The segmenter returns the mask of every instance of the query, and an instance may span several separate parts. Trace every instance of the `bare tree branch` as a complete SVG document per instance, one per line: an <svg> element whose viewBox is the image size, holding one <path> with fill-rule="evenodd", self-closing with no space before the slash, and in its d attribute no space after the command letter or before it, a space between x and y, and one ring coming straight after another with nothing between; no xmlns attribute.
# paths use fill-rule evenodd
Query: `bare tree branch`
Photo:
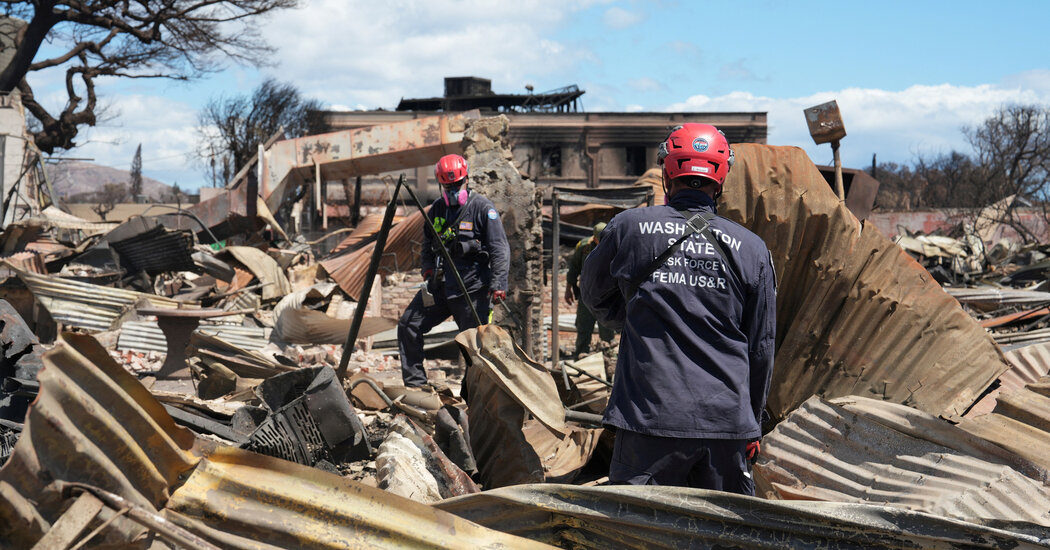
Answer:
<svg viewBox="0 0 1050 550"><path fill-rule="evenodd" d="M233 61L263 64L271 50L261 39L255 23L257 16L298 5L298 0L36 0L0 2L0 13L22 21L0 22L0 36L5 44L13 44L14 52L6 66L0 67L0 93L20 90L27 110L35 118L33 138L40 150L51 153L55 148L72 148L79 126L95 124L95 78L100 77L192 79L218 69L224 62ZM65 67L68 101L60 113L54 114L36 100L26 78L31 72ZM45 43L62 48L63 53L34 62Z"/></svg>

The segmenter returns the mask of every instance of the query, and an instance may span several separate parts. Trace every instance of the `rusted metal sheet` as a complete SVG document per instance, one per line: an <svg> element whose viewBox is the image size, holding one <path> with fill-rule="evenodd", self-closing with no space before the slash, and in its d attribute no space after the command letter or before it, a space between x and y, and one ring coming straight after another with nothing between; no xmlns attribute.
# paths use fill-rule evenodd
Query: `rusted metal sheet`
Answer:
<svg viewBox="0 0 1050 550"><path fill-rule="evenodd" d="M37 274L47 274L48 272L44 263L43 256L37 253L30 251L24 251L2 258L2 261L10 265L16 269Z"/></svg>
<svg viewBox="0 0 1050 550"><path fill-rule="evenodd" d="M292 291L291 286L284 271L276 261L265 252L256 248L248 246L226 246L221 253L231 256L247 268L263 284L261 292L263 300L280 298Z"/></svg>
<svg viewBox="0 0 1050 550"><path fill-rule="evenodd" d="M1050 378L1044 376L1037 382L1029 384L1023 388L1009 392L1004 391L996 397L996 403L992 413L966 418L960 423L959 427L1013 452L1045 469L1050 470Z"/></svg>
<svg viewBox="0 0 1050 550"><path fill-rule="evenodd" d="M330 316L325 313L304 306L305 302L327 299L335 289L335 285L331 283L320 283L309 288L286 295L273 309L274 324L273 338L283 342L301 344L341 344L345 342L350 328L351 318L341 319ZM358 338L365 338L396 327L396 321L380 317L364 317L358 334Z"/></svg>
<svg viewBox="0 0 1050 550"><path fill-rule="evenodd" d="M264 153L265 164L260 192L272 212L277 210L290 190L300 184L314 179L313 171L318 164L325 179L340 180L363 174L376 174L394 169L407 168L434 163L445 154L462 152L462 137L467 121L480 117L479 113L475 110L459 114L428 117L276 142Z"/></svg>
<svg viewBox="0 0 1050 550"><path fill-rule="evenodd" d="M835 100L805 109L804 112L810 134L816 144L830 143L841 140L846 134L840 110Z"/></svg>
<svg viewBox="0 0 1050 550"><path fill-rule="evenodd" d="M48 312L54 320L67 326L80 328L92 331L103 331L111 329L122 316L131 311L136 303L147 301L152 307L167 308L180 308L180 303L166 297L107 287L53 277L20 272L19 276L26 284L37 300Z"/></svg>
<svg viewBox="0 0 1050 550"><path fill-rule="evenodd" d="M540 482L545 479L544 461L550 470L555 459L548 454L542 457L526 437L522 429L528 414L540 422L545 430L553 433L556 439L562 439L574 431L566 422L565 415L554 380L544 367L527 356L511 339L509 333L497 325L490 324L461 332L455 339L471 362L463 383L467 398L471 444L483 485L490 488L523 483ZM592 452L594 446L581 434L577 441ZM543 442L540 446L549 451L557 447ZM538 434L534 440L543 440Z"/></svg>
<svg viewBox="0 0 1050 550"><path fill-rule="evenodd" d="M28 548L41 539L62 514L70 497L61 490L66 482L86 483L116 494L147 511L158 512L169 521L223 548L299 547L326 548L366 547L371 548L417 547L460 548L548 548L542 544L480 526L440 510L320 470L194 438L188 430L176 426L162 407L133 376L114 362L100 345L88 336L67 335L45 358L46 368L40 373L41 395L28 413L25 430L11 458L0 471L0 540L13 547ZM118 518L93 541L104 546L127 547L146 533L141 525Z"/></svg>
<svg viewBox="0 0 1050 550"><path fill-rule="evenodd" d="M979 548L1043 548L1047 543L1038 536L997 529L928 514L872 505L824 502L794 502L772 501L721 492L663 486L578 487L569 485L537 484L501 488L446 500L435 506L488 527L564 548L584 549L719 548L822 548L826 549Z"/></svg>
<svg viewBox="0 0 1050 550"><path fill-rule="evenodd" d="M718 213L744 225L763 238L772 253L778 277L776 363L767 407L776 419L782 418L813 394L829 397L859 395L902 403L936 415L951 416L963 414L1008 365L991 338L919 264L868 224L860 224L835 195L804 152L799 148L740 144L735 146L737 162L729 176Z"/></svg>
<svg viewBox="0 0 1050 550"><path fill-rule="evenodd" d="M423 215L417 211L391 229L384 250L378 273L385 275L401 271L406 271L416 268L420 265L420 255L423 239ZM321 261L321 265L333 280L352 298L359 299L375 244L371 243L352 252L333 256Z"/></svg>
<svg viewBox="0 0 1050 550"><path fill-rule="evenodd" d="M793 412L763 439L763 452L755 468L756 482L770 498L875 503L916 510L977 523L1010 520L1050 526L1050 488L1044 486L1045 470L940 419L905 406L851 396L828 401L813 397Z"/></svg>
<svg viewBox="0 0 1050 550"><path fill-rule="evenodd" d="M349 235L338 244L331 252L329 257L335 256L344 250L349 249L353 249L362 242L376 234L379 230L382 224L383 214L370 214L363 218ZM394 222L395 226L403 219L395 216Z"/></svg>
<svg viewBox="0 0 1050 550"><path fill-rule="evenodd" d="M995 408L999 395L1022 390L1026 385L1036 383L1050 372L1050 343L1041 343L1026 346L1005 352L1005 356L1012 367L999 377L999 386L983 396L963 417L970 418L989 413Z"/></svg>
<svg viewBox="0 0 1050 550"><path fill-rule="evenodd" d="M117 350L151 351L166 352L167 348L166 339L156 321L127 321L121 324L117 344ZM245 350L260 350L268 344L270 329L262 327L248 327L236 325L220 324L203 324L196 330L220 339Z"/></svg>

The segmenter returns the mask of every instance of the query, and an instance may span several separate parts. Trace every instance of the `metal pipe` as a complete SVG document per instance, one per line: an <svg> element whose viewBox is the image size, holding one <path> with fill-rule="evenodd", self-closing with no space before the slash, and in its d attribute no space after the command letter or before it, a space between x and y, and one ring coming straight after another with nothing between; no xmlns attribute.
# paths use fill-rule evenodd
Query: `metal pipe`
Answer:
<svg viewBox="0 0 1050 550"><path fill-rule="evenodd" d="M371 387L381 398L387 405L389 407L395 407L394 403L379 387L373 380L366 378L362 378L351 383L350 388L351 392L358 384L365 383Z"/></svg>
<svg viewBox="0 0 1050 550"><path fill-rule="evenodd" d="M404 173L399 178L385 213L384 218L377 236L371 260L350 328L343 348L339 366L337 370L337 374L340 380L345 379L350 356L353 350L363 319L369 295L381 261L386 242L393 220L397 205L397 198L399 190L403 187L405 179Z"/></svg>
<svg viewBox="0 0 1050 550"><path fill-rule="evenodd" d="M71 488L80 490L91 494L113 509L117 510L128 509L127 516L135 522L160 535L168 541L180 547L214 550L221 550L220 547L214 545L198 535L180 526L153 512L118 495L94 486L77 482L64 482L63 484Z"/></svg>
<svg viewBox="0 0 1050 550"><path fill-rule="evenodd" d="M565 410L565 416L566 420L587 424L601 426L603 417L601 415L570 410Z"/></svg>
<svg viewBox="0 0 1050 550"><path fill-rule="evenodd" d="M552 231L553 235L551 260L552 322L552 345L551 356L552 366L556 368L560 361L559 324L559 306L558 285L560 250L560 219L558 193L555 188L552 192ZM567 372L562 369L564 388L569 389L569 381Z"/></svg>
<svg viewBox="0 0 1050 550"><path fill-rule="evenodd" d="M597 377L570 363L563 362L560 364L564 367L569 367L575 369L578 373L597 381L598 381L611 388L612 387L612 383L605 380ZM557 372L560 370L565 375L567 380L567 372L563 369L552 369L553 372Z"/></svg>
<svg viewBox="0 0 1050 550"><path fill-rule="evenodd" d="M150 209L157 207L169 208L177 211L177 214L189 217L195 220L212 239L214 243L218 243L220 241L203 222L197 215L185 209L174 206L162 204L152 204L142 213L143 217Z"/></svg>
<svg viewBox="0 0 1050 550"><path fill-rule="evenodd" d="M604 395L581 402L576 403L566 408L570 410L574 410L600 401L609 397L608 395Z"/></svg>

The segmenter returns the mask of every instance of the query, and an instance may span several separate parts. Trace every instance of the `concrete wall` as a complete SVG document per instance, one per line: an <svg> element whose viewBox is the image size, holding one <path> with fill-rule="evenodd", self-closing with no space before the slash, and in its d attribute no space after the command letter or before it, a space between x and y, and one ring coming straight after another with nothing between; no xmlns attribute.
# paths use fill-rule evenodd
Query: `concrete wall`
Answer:
<svg viewBox="0 0 1050 550"><path fill-rule="evenodd" d="M908 211L873 211L866 222L872 224L888 237L892 238L906 230L913 233L929 234L941 231L948 231L961 223L969 221L972 213L968 211L952 209L938 209L934 210ZM1035 234L1039 242L1050 242L1050 229L1042 210L1033 208L1024 208L1017 211L1017 216L1028 230ZM1017 232L1008 226L999 226L985 240L992 244L1001 239L1022 240Z"/></svg>

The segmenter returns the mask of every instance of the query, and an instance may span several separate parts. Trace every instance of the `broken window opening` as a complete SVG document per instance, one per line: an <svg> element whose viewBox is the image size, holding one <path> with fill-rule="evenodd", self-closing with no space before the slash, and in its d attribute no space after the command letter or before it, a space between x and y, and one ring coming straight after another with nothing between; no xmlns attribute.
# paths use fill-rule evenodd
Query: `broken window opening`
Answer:
<svg viewBox="0 0 1050 550"><path fill-rule="evenodd" d="M625 149L625 175L632 176L640 176L644 174L647 168L646 155L646 146L627 146Z"/></svg>
<svg viewBox="0 0 1050 550"><path fill-rule="evenodd" d="M548 176L562 176L562 151L560 146L541 146L541 175Z"/></svg>

